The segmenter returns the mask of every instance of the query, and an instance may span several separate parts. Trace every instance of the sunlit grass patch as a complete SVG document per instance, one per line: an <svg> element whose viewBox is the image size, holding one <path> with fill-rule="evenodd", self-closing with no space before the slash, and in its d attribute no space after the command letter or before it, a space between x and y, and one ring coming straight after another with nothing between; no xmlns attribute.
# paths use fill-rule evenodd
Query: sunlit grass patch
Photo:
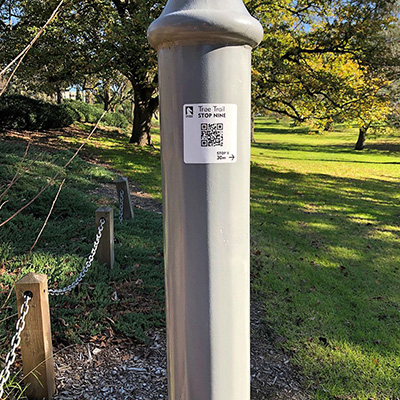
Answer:
<svg viewBox="0 0 400 400"><path fill-rule="evenodd" d="M290 352L304 374L317 399L347 398L352 399L394 399L400 395L400 234L399 192L400 188L400 154L392 150L400 147L400 137L384 138L391 143L391 152L374 149L374 140L369 141L369 149L360 153L353 150L357 132L350 129L313 135L299 129L292 131L288 125L259 119L256 128L257 143L253 145L252 192L252 239L262 251L260 255L252 258L253 286L268 310L266 319L277 335L285 337L283 347Z"/></svg>
<svg viewBox="0 0 400 400"><path fill-rule="evenodd" d="M92 158L94 157L109 165L121 175L128 177L131 181L136 183L141 190L152 195L156 199L161 201L161 159L159 129L156 124L152 129L152 146L148 146L142 147L129 143L130 134L127 130L101 128L97 132L84 147L84 153ZM59 137L63 142L78 148L85 138L84 134L76 137L68 135ZM79 127L87 132L91 130L90 124L79 124Z"/></svg>

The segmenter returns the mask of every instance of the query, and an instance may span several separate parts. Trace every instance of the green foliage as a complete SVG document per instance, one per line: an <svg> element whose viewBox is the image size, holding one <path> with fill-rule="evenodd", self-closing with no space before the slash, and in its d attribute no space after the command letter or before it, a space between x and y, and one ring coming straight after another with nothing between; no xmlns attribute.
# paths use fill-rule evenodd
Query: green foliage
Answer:
<svg viewBox="0 0 400 400"><path fill-rule="evenodd" d="M299 1L277 0L267 2L256 0L248 0L247 3L252 13L262 21L265 31L264 40L254 53L253 84L253 109L257 112L270 111L288 116L301 122L310 121L319 127L329 124L349 120L357 121L361 127L367 127L371 123L382 119L389 113L387 88L399 64L398 50L394 44L398 35L395 28L399 21L395 0L344 1L338 0Z"/></svg>
<svg viewBox="0 0 400 400"><path fill-rule="evenodd" d="M66 101L65 106L73 112L76 117L76 121L82 122L95 123L99 120L104 111L102 105L98 104L89 104L82 101ZM114 112L105 114L102 120L103 125L111 126L121 128L128 128L129 123L126 117L122 114L118 112Z"/></svg>
<svg viewBox="0 0 400 400"><path fill-rule="evenodd" d="M133 114L132 101L127 100L120 104L117 110L119 112L125 116L125 118L130 122L128 123L133 123Z"/></svg>
<svg viewBox="0 0 400 400"><path fill-rule="evenodd" d="M27 388L23 386L22 382L22 378L21 374L22 370L18 371L18 373L14 374L10 374L10 376L9 380L5 383L4 388L4 399L16 400L20 400L21 399L25 400L27 398L23 395L26 389Z"/></svg>
<svg viewBox="0 0 400 400"><path fill-rule="evenodd" d="M48 103L19 95L11 95L0 97L0 129L14 129L41 130L68 126L74 122L75 115L67 107Z"/></svg>
<svg viewBox="0 0 400 400"><path fill-rule="evenodd" d="M122 114L118 112L114 112L112 113L108 113L104 116L103 120L103 124L109 126L111 126L121 128L126 128L130 125L126 117Z"/></svg>
<svg viewBox="0 0 400 400"><path fill-rule="evenodd" d="M66 101L65 103L66 107L72 110L76 113L77 117L77 121L81 122L96 123L99 119L103 113L102 109L95 105L92 105L82 101Z"/></svg>

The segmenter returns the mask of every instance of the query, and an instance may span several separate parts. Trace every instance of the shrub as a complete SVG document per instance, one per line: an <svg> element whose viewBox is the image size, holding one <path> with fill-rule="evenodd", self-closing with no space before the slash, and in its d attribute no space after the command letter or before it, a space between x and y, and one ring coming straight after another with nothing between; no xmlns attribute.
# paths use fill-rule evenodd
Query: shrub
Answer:
<svg viewBox="0 0 400 400"><path fill-rule="evenodd" d="M0 98L0 129L12 129L19 130L23 129L30 130L40 130L65 127L70 125L76 121L92 123L96 123L103 113L102 106L98 104L94 105L88 104L81 101L67 101L61 105L57 105L19 95L9 95ZM126 128L129 124L127 119L122 113L107 113L103 119L103 124L106 125L121 128Z"/></svg>
<svg viewBox="0 0 400 400"><path fill-rule="evenodd" d="M123 114L116 112L112 113L109 113L104 116L103 121L104 125L106 125L121 128L127 128L129 124L128 120Z"/></svg>
<svg viewBox="0 0 400 400"><path fill-rule="evenodd" d="M15 129L40 130L65 127L70 125L76 120L76 114L70 109L62 105L56 105L24 96L20 95L11 95L0 97L0 129Z"/></svg>
<svg viewBox="0 0 400 400"><path fill-rule="evenodd" d="M69 101L65 102L66 107L67 107L77 114L76 120L81 122L96 123L99 119L104 111L102 104L90 104L80 101ZM118 112L108 113L103 117L102 123L105 125L122 128L127 128L129 124L128 120L123 114Z"/></svg>
<svg viewBox="0 0 400 400"><path fill-rule="evenodd" d="M86 103L82 101L73 101L68 101L63 104L67 107L76 113L79 116L76 120L81 122L96 123L101 116L103 111L100 107Z"/></svg>
<svg viewBox="0 0 400 400"><path fill-rule="evenodd" d="M132 103L131 101L127 101L127 100L123 102L118 110L119 112L125 116L125 118L130 122L128 123L133 123Z"/></svg>

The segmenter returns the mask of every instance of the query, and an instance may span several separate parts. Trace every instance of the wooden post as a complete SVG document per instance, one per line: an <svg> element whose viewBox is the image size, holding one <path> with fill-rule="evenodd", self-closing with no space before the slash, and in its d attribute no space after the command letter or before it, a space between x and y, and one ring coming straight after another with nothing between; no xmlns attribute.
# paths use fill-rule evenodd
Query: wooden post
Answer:
<svg viewBox="0 0 400 400"><path fill-rule="evenodd" d="M96 210L96 230L99 225L101 217L104 217L106 221L105 223L103 232L101 237L96 255L96 259L102 264L107 264L109 268L113 268L115 258L114 257L114 228L113 209L109 207L101 207Z"/></svg>
<svg viewBox="0 0 400 400"><path fill-rule="evenodd" d="M126 220L133 219L134 217L134 213L133 209L131 196L130 192L128 179L125 177L120 177L116 180L116 184L118 199L119 202L120 200L120 192L122 191L124 192L123 203L123 219Z"/></svg>
<svg viewBox="0 0 400 400"><path fill-rule="evenodd" d="M23 365L24 381L26 388L25 395L31 400L51 399L55 391L54 365L52 343L49 306L48 293L47 276L39 274L29 273L16 283L17 302L19 313L24 300L24 293L31 292L33 296L29 303L29 311L26 317L26 324L21 336L21 349Z"/></svg>

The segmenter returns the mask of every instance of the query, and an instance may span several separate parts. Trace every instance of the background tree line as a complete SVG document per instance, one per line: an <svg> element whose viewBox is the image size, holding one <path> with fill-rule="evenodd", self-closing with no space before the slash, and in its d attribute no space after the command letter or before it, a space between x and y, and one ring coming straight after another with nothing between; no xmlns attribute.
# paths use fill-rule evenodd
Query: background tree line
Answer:
<svg viewBox="0 0 400 400"><path fill-rule="evenodd" d="M288 116L298 123L310 123L320 129L330 129L332 124L350 121L358 124L360 133L356 148L362 150L368 128L381 125L390 119L396 120L399 65L399 48L398 1L392 0L246 0L246 4L251 13L262 22L265 30L264 40L254 53L253 70L253 112L263 114L267 112ZM93 90L107 109L113 99L129 99L133 105L133 124L131 142L143 145L150 142L150 126L152 116L158 107L156 53L148 44L146 35L149 24L160 15L166 1L134 0L73 0L65 3L60 14L28 54L10 90L21 88L56 96L61 102L61 92L72 85L79 90ZM6 65L26 44L29 39L42 26L57 4L56 0L0 0L0 65Z"/></svg>

